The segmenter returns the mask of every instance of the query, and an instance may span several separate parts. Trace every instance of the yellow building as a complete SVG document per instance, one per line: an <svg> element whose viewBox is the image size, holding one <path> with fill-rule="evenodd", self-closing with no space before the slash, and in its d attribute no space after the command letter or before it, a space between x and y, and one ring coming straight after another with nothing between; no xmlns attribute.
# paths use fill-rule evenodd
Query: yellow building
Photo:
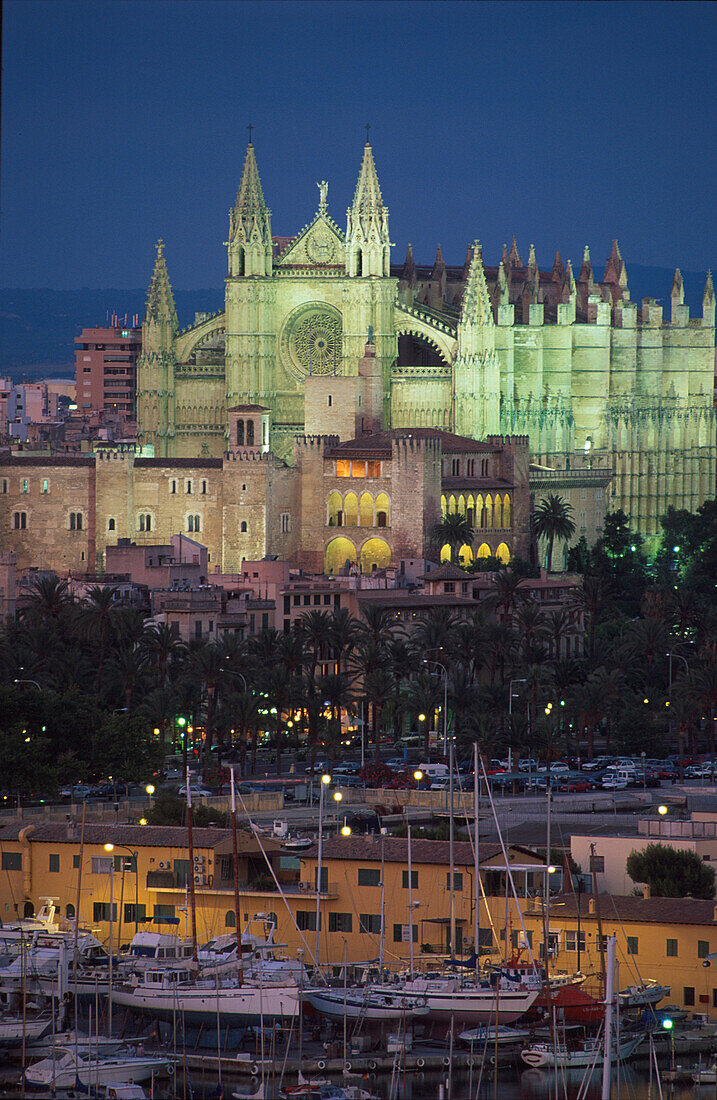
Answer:
<svg viewBox="0 0 717 1100"><path fill-rule="evenodd" d="M599 937L615 936L620 989L651 978L672 988L667 1002L717 1019L717 969L707 956L717 950L717 906L713 901L684 898L650 897L647 887L643 897L601 894L596 898L586 895L567 894L550 898L549 931L551 966L559 970L580 970L589 976L585 986L587 992L598 994L602 964ZM535 901L524 913L524 920L536 957L543 954L544 915L541 901Z"/></svg>

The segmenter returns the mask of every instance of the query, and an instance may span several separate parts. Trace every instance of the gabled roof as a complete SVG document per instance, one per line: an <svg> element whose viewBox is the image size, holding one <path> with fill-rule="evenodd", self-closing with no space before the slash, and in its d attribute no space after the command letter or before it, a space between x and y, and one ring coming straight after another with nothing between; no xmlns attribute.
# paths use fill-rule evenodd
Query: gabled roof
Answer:
<svg viewBox="0 0 717 1100"><path fill-rule="evenodd" d="M465 581L471 579L467 573L463 570L450 563L446 562L438 568L423 575L421 579L428 582L441 581L449 581L458 580Z"/></svg>
<svg viewBox="0 0 717 1100"><path fill-rule="evenodd" d="M373 452L391 455L393 440L412 439L440 440L443 453L492 453L497 449L494 445L433 428L414 428L393 429L342 442L327 449L327 455L351 455L356 452L365 456Z"/></svg>
<svg viewBox="0 0 717 1100"><path fill-rule="evenodd" d="M324 859L348 860L364 862L380 862L383 857L385 862L406 863L408 854L408 842L406 838L369 836L352 836L324 839L322 851ZM450 857L450 842L413 838L411 848L412 865L427 864L448 865ZM474 862L474 850L471 842L457 840L454 845L454 857L456 866L472 866ZM524 863L533 860L540 866L543 862L531 848L508 845L509 862ZM480 860L483 864L503 854L499 843L480 845ZM318 850L314 847L303 854L301 858L315 858ZM510 860L510 853L514 853L521 858Z"/></svg>

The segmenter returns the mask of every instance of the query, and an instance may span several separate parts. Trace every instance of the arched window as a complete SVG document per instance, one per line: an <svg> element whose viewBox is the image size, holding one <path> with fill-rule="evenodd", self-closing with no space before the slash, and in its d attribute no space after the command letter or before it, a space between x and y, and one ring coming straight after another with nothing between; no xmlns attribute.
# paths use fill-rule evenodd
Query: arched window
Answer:
<svg viewBox="0 0 717 1100"><path fill-rule="evenodd" d="M241 446L244 445L244 420L238 418L236 428L236 439L237 445Z"/></svg>
<svg viewBox="0 0 717 1100"><path fill-rule="evenodd" d="M441 549L440 554L440 562L442 563L451 561L451 550L450 545L446 543Z"/></svg>
<svg viewBox="0 0 717 1100"><path fill-rule="evenodd" d="M335 491L330 494L328 505L328 522L329 526L343 526L343 514L341 494Z"/></svg>
<svg viewBox="0 0 717 1100"><path fill-rule="evenodd" d="M485 527L484 502L482 494L478 494L476 497L476 527Z"/></svg>
<svg viewBox="0 0 717 1100"><path fill-rule="evenodd" d="M247 445L250 446L254 445L255 438L254 435L254 420L247 420L247 430L246 434L247 440Z"/></svg>
<svg viewBox="0 0 717 1100"><path fill-rule="evenodd" d="M486 543L482 543L479 548L476 555L477 558L488 558L492 556L491 547Z"/></svg>
<svg viewBox="0 0 717 1100"><path fill-rule="evenodd" d="M468 544L463 544L459 550L458 559L460 565L468 566L474 561L472 547Z"/></svg>
<svg viewBox="0 0 717 1100"><path fill-rule="evenodd" d="M116 523L115 518L111 517L108 520L108 531L116 531Z"/></svg>
<svg viewBox="0 0 717 1100"><path fill-rule="evenodd" d="M242 533L246 533L247 531L247 523L246 521L242 521L240 525L240 532Z"/></svg>
<svg viewBox="0 0 717 1100"><path fill-rule="evenodd" d="M361 572L369 574L379 569L383 569L390 565L391 561L391 554L389 546L383 539L375 538L371 538L362 546L360 554L360 564Z"/></svg>
<svg viewBox="0 0 717 1100"><path fill-rule="evenodd" d="M344 537L340 537L332 540L326 547L324 559L324 573L336 575L348 565L355 564L357 560L356 549L350 540Z"/></svg>
<svg viewBox="0 0 717 1100"><path fill-rule="evenodd" d="M151 532L151 515L147 514L140 514L139 519L139 528L140 532Z"/></svg>
<svg viewBox="0 0 717 1100"><path fill-rule="evenodd" d="M374 503L373 498L370 493L366 492L361 495L360 502L360 512L359 525L363 527L372 527L374 524Z"/></svg>
<svg viewBox="0 0 717 1100"><path fill-rule="evenodd" d="M390 508L388 495L384 493L379 493L376 498L375 506L376 508L376 525L379 527L385 527L389 525Z"/></svg>
<svg viewBox="0 0 717 1100"><path fill-rule="evenodd" d="M76 516L74 512L70 514L69 520L70 526L70 530L76 530Z"/></svg>
<svg viewBox="0 0 717 1100"><path fill-rule="evenodd" d="M455 496L451 494L449 498L448 505L448 511L451 515L456 513L456 501Z"/></svg>
<svg viewBox="0 0 717 1100"><path fill-rule="evenodd" d="M15 512L13 518L13 528L16 530L25 530L27 523L27 514L24 512Z"/></svg>
<svg viewBox="0 0 717 1100"><path fill-rule="evenodd" d="M457 510L460 515L464 516L466 512L466 506L465 497L461 493L458 498L457 506Z"/></svg>
<svg viewBox="0 0 717 1100"><path fill-rule="evenodd" d="M349 491L344 498L344 526L358 526L358 500L355 493Z"/></svg>
<svg viewBox="0 0 717 1100"><path fill-rule="evenodd" d="M487 494L485 500L485 525L488 529L493 526L493 511L492 498L490 494Z"/></svg>
<svg viewBox="0 0 717 1100"><path fill-rule="evenodd" d="M225 918L225 927L236 928L236 916L234 910L230 910L226 911Z"/></svg>
<svg viewBox="0 0 717 1100"><path fill-rule="evenodd" d="M66 904L66 919L71 920L75 918L75 906L71 903Z"/></svg>
<svg viewBox="0 0 717 1100"><path fill-rule="evenodd" d="M508 529L511 525L511 500L509 494L506 493L503 500L503 526Z"/></svg>
<svg viewBox="0 0 717 1100"><path fill-rule="evenodd" d="M445 495L441 495L441 518L444 520L447 512L447 503Z"/></svg>
<svg viewBox="0 0 717 1100"><path fill-rule="evenodd" d="M24 918L32 918L35 914L35 910L33 902L28 900L24 904L24 910L23 912Z"/></svg>
<svg viewBox="0 0 717 1100"><path fill-rule="evenodd" d="M496 493L494 505L494 525L497 529L502 526L502 518L501 499L499 494Z"/></svg>
<svg viewBox="0 0 717 1100"><path fill-rule="evenodd" d="M83 518L81 513L76 513L76 520L77 530L82 530L83 526Z"/></svg>
<svg viewBox="0 0 717 1100"><path fill-rule="evenodd" d="M502 563L507 565L509 563L511 555L508 547L503 541L497 547L495 555Z"/></svg>
<svg viewBox="0 0 717 1100"><path fill-rule="evenodd" d="M201 532L201 523L199 515L194 515L194 529L195 533Z"/></svg>

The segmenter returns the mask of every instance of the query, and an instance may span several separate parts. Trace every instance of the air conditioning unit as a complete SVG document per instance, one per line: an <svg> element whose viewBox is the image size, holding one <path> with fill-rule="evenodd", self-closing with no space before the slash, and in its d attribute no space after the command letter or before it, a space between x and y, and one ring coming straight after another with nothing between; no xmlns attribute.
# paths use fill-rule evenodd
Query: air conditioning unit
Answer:
<svg viewBox="0 0 717 1100"><path fill-rule="evenodd" d="M195 885L202 885L204 882L204 875L200 874L194 874L193 880Z"/></svg>
<svg viewBox="0 0 717 1100"><path fill-rule="evenodd" d="M166 870L170 869L170 865L169 862L163 861L159 861L158 866L160 870Z"/></svg>
<svg viewBox="0 0 717 1100"><path fill-rule="evenodd" d="M195 855L194 858L194 863L197 864L204 864L206 858L202 855Z"/></svg>
<svg viewBox="0 0 717 1100"><path fill-rule="evenodd" d="M299 890L303 892L310 890L310 884L304 881L299 880Z"/></svg>

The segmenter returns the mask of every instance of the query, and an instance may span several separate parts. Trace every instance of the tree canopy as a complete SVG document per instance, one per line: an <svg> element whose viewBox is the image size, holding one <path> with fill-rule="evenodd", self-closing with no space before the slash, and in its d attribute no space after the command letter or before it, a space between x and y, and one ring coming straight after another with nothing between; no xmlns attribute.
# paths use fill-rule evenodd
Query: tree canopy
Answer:
<svg viewBox="0 0 717 1100"><path fill-rule="evenodd" d="M694 898L709 900L715 898L715 873L713 868L702 860L694 852L674 849L666 845L650 844L642 851L632 850L626 862L626 871L635 883L645 883L650 887L651 895L662 897L684 897L688 895Z"/></svg>

